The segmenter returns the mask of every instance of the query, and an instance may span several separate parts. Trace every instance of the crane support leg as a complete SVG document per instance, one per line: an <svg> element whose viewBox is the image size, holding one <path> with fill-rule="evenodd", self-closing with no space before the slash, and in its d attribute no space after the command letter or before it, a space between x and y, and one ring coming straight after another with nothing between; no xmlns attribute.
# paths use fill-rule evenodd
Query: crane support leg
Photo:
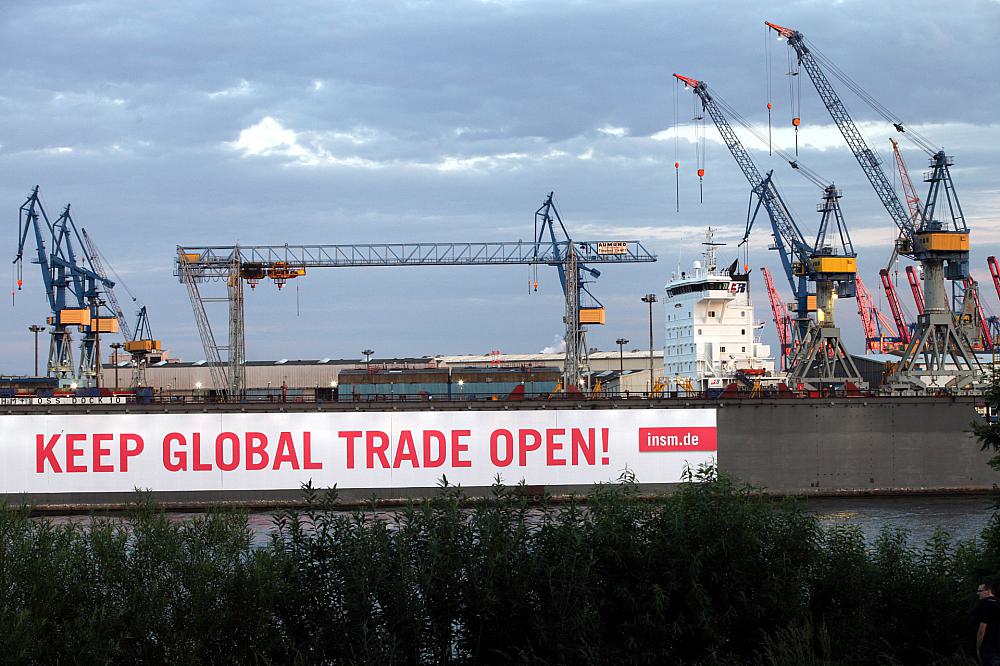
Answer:
<svg viewBox="0 0 1000 666"><path fill-rule="evenodd" d="M565 393L580 388L580 383L588 363L588 353L585 328L580 324L580 294L581 284L578 257L575 249L572 244L568 246L565 262L565 308L564 321L566 325L565 336L565 354L563 376L563 389Z"/></svg>
<svg viewBox="0 0 1000 666"><path fill-rule="evenodd" d="M834 325L834 282L830 280L816 280L817 298L817 325L809 330L803 344L799 346L789 370L789 378L793 384L805 384L814 388L833 387L842 387L849 381L860 388L865 385L857 366L843 344L839 328Z"/></svg>
<svg viewBox="0 0 1000 666"><path fill-rule="evenodd" d="M979 364L964 333L957 328L949 306L944 285L944 264L943 260L930 259L922 261L924 292L924 312L918 316L917 331L906 350L890 382L894 387L915 389L940 388L963 389L971 387L980 371Z"/></svg>
<svg viewBox="0 0 1000 666"><path fill-rule="evenodd" d="M52 330L48 362L48 375L60 380L61 385L75 380L74 362L72 348L72 336L67 326L57 326Z"/></svg>
<svg viewBox="0 0 1000 666"><path fill-rule="evenodd" d="M229 389L226 374L223 368L219 348L215 340L205 306L206 301L213 301L219 299L206 299L200 294L199 282L202 278L190 267L190 263L179 252L178 271L180 280L186 285L205 354L216 388L225 391Z"/></svg>
<svg viewBox="0 0 1000 666"><path fill-rule="evenodd" d="M228 281L229 331L227 386L228 395L232 398L239 398L245 390L245 338L243 281L241 277L241 266L238 252L234 254L233 267Z"/></svg>

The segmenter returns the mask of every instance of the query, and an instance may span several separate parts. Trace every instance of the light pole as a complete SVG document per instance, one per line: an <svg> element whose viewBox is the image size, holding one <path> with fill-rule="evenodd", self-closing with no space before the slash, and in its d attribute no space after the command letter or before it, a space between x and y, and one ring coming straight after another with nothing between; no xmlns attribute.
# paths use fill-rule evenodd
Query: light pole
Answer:
<svg viewBox="0 0 1000 666"><path fill-rule="evenodd" d="M115 382L115 390L119 389L119 378L118 374L119 364L119 351L123 346L123 344L119 342L115 342L110 344L110 346L114 351Z"/></svg>
<svg viewBox="0 0 1000 666"><path fill-rule="evenodd" d="M619 345L620 349L620 374L623 374L623 346L629 343L629 340L625 338L618 338L615 342Z"/></svg>
<svg viewBox="0 0 1000 666"><path fill-rule="evenodd" d="M649 305L649 359L650 381L649 385L650 389L650 396L652 395L653 387L653 318L652 311L653 303L658 302L655 294L650 293L642 297L641 300Z"/></svg>
<svg viewBox="0 0 1000 666"><path fill-rule="evenodd" d="M374 352L371 348L363 350L361 353L366 357L366 371L370 371L370 359Z"/></svg>
<svg viewBox="0 0 1000 666"><path fill-rule="evenodd" d="M46 327L41 325L34 324L29 326L29 331L34 333L34 343L35 347L34 352L34 376L38 378L38 334L46 329Z"/></svg>

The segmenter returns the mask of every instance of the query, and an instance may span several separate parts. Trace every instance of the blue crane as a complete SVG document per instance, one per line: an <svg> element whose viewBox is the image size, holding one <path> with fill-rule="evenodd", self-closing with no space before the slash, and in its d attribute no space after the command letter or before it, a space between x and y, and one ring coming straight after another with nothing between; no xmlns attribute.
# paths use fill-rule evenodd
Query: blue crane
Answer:
<svg viewBox="0 0 1000 666"><path fill-rule="evenodd" d="M914 132L906 130L904 125L806 41L799 31L768 22L764 24L784 38L809 76L819 96L882 203L899 230L896 251L921 263L924 283L925 309L919 316L911 342L897 366L894 382L911 387L966 388L975 381L979 365L965 335L956 328L952 310L947 301L944 279L959 281L969 277L969 233L950 173L951 158ZM823 69L820 61L899 131L910 138L930 156L931 172L925 179L929 184L929 191L919 215L915 219L901 202L874 152L868 145ZM937 220L939 196L943 193L950 219Z"/></svg>
<svg viewBox="0 0 1000 666"><path fill-rule="evenodd" d="M99 337L101 333L116 333L118 329L116 317L101 317L102 293L113 288L114 283L97 272L83 239L72 218L69 204L54 222L50 221L39 198L37 185L20 209L17 253L15 259L18 290L23 286L23 260L29 233L33 233L35 244L35 263L39 265L50 312L47 322L52 327L47 374L57 378L64 385L92 385L99 380ZM75 326L82 334L79 366L74 366L71 330Z"/></svg>
<svg viewBox="0 0 1000 666"><path fill-rule="evenodd" d="M789 159L790 165L823 189L823 199L818 208L821 218L815 242L809 244L777 189L771 171L762 175L727 119L724 107L729 108L729 115L739 118L735 112L711 92L704 81L674 74L676 78L692 90L712 118L724 141L750 185L757 202L753 215L748 217L744 241L748 238L760 207L764 208L770 218L774 243L796 299L796 317L799 346L792 359L789 370L789 379L816 384L843 384L848 381L858 385L862 380L855 363L844 347L834 317L834 292L841 297L855 297L856 255L839 205L840 191L832 184L826 184L817 176L794 160ZM816 284L816 326L810 318L808 283Z"/></svg>
<svg viewBox="0 0 1000 666"><path fill-rule="evenodd" d="M564 318L566 329L564 338L566 359L564 366L563 386L568 390L577 388L582 379L582 375L589 366L589 349L586 338L586 324L604 325L605 321L605 308L587 288L585 274L596 280L600 275L600 271L579 261L579 256L553 200L554 192L550 192L541 206L535 213L535 240L536 258L540 249L544 247L552 253L552 259L549 263L557 267L560 283L566 302ZM556 228L557 223L562 234L557 235Z"/></svg>
<svg viewBox="0 0 1000 666"><path fill-rule="evenodd" d="M566 299L567 348L579 345L579 329L586 323L603 323L604 311L602 306L580 305L581 291L573 286L574 279L581 286L580 271L595 277L601 273L587 264L626 264L655 261L656 257L637 241L601 240L575 241L569 239L554 207L543 205L536 213L535 239L531 241L359 244L341 245L177 246L176 274L187 288L209 367L216 387L230 397L238 399L245 385L244 282L252 287L261 280L270 279L279 287L315 268L431 266L550 265L558 267ZM228 338L217 341L205 305L219 299L228 303ZM564 390L576 385L581 374L580 353L573 358L568 355L564 375ZM221 299L203 296L199 285L209 279L226 283L227 296ZM553 229L547 227L557 221L566 239L560 240ZM551 194L545 201L551 204Z"/></svg>

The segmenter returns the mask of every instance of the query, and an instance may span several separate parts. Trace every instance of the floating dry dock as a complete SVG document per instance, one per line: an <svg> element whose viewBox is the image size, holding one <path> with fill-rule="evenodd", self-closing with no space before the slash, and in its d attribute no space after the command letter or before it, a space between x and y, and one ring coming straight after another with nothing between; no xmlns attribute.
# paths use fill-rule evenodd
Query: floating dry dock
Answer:
<svg viewBox="0 0 1000 666"><path fill-rule="evenodd" d="M100 508L122 505L136 488L149 488L158 500L188 507L227 501L257 507L298 501L302 482L321 487L337 485L345 501L418 497L433 493L442 476L476 494L485 492L498 474L508 485L524 481L531 491L561 495L581 491L631 470L645 490L664 489L680 481L686 467L717 460L719 470L778 494L985 492L1000 479L968 430L982 409L975 397L952 396L797 399L616 399L569 401L526 401L294 403L3 406L0 418L0 494L9 501L29 500L42 507Z"/></svg>

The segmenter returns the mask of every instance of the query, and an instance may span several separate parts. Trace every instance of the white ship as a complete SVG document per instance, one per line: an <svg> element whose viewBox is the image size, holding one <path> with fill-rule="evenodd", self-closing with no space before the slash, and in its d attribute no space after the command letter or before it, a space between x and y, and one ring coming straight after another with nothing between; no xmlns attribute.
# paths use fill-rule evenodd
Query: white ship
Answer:
<svg viewBox="0 0 1000 666"><path fill-rule="evenodd" d="M725 270L719 271L716 262L716 248L723 244L713 242L713 230L708 228L702 261L695 261L690 272L680 271L672 275L665 289L664 381L671 390L687 390L704 391L725 388L733 382L747 387L778 382L782 378L775 375L775 363L768 345L761 343L759 335L765 324L756 322L749 287L749 273L740 273L737 260Z"/></svg>

